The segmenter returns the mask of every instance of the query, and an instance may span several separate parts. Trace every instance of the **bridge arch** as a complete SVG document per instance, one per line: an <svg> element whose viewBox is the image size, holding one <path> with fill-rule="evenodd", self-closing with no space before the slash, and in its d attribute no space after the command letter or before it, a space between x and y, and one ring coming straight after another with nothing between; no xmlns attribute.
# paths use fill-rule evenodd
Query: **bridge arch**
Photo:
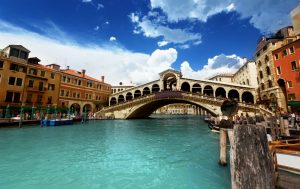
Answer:
<svg viewBox="0 0 300 189"><path fill-rule="evenodd" d="M214 90L213 92L213 87L210 85L206 85L203 90L203 95L212 96L213 96Z"/></svg>
<svg viewBox="0 0 300 189"><path fill-rule="evenodd" d="M192 87L192 92L195 93L201 93L202 91L201 85L197 83L195 83Z"/></svg>
<svg viewBox="0 0 300 189"><path fill-rule="evenodd" d="M158 84L153 84L152 87L152 93L159 92L160 90L160 88Z"/></svg>
<svg viewBox="0 0 300 189"><path fill-rule="evenodd" d="M187 82L183 82L181 85L181 90L186 92L190 92L190 84Z"/></svg>
<svg viewBox="0 0 300 189"><path fill-rule="evenodd" d="M248 91L244 91L246 92L243 92L242 97L242 102L249 103L253 104L254 102L254 97L252 93Z"/></svg>
<svg viewBox="0 0 300 189"><path fill-rule="evenodd" d="M141 91L139 90L135 90L134 94L134 98L138 98L138 97L142 96Z"/></svg>
<svg viewBox="0 0 300 189"><path fill-rule="evenodd" d="M239 92L237 90L233 89L231 89L228 93L228 98L232 100L237 100L239 103L240 99Z"/></svg>
<svg viewBox="0 0 300 189"><path fill-rule="evenodd" d="M143 87L143 96L147 95L151 93L149 87L145 87L144 89Z"/></svg>
<svg viewBox="0 0 300 189"><path fill-rule="evenodd" d="M226 98L226 90L222 87L218 87L215 92L215 96L219 98Z"/></svg>
<svg viewBox="0 0 300 189"><path fill-rule="evenodd" d="M114 97L113 96L110 100L110 106L117 104L117 99Z"/></svg>
<svg viewBox="0 0 300 189"><path fill-rule="evenodd" d="M126 101L134 99L133 98L133 96L131 92L128 92L126 95Z"/></svg>
<svg viewBox="0 0 300 189"><path fill-rule="evenodd" d="M174 104L183 103L188 104L195 105L204 109L212 115L214 115L214 116L219 114L220 113L216 111L203 104L195 102L190 100L180 99L175 99L169 98L171 99L161 99L153 101L150 102L139 106L140 107L137 107L126 116L126 119L130 119L141 118L149 117L153 112L159 108L170 104Z"/></svg>
<svg viewBox="0 0 300 189"><path fill-rule="evenodd" d="M123 95L119 95L118 99L118 103L124 102L125 100L124 96Z"/></svg>

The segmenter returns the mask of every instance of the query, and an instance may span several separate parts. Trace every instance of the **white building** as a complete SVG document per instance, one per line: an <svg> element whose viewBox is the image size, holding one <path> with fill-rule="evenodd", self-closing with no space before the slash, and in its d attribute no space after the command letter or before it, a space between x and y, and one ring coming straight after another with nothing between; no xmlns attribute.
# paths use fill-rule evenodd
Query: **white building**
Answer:
<svg viewBox="0 0 300 189"><path fill-rule="evenodd" d="M254 61L247 61L242 67L233 74L232 81L234 83L244 85L249 85L257 88L258 86L257 76L256 65Z"/></svg>

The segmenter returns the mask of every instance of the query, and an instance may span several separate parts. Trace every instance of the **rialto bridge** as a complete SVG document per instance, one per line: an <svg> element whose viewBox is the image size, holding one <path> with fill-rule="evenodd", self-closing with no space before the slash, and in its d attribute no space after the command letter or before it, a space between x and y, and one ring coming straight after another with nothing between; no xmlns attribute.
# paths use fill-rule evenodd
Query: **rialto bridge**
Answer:
<svg viewBox="0 0 300 189"><path fill-rule="evenodd" d="M272 114L268 111L253 104L256 102L256 95L255 88L250 86L215 81L207 80L198 80L183 78L181 72L169 69L159 74L160 78L157 80L121 91L110 96L109 101L109 106L96 113L96 117L112 117L120 119L141 118L150 116L156 109L169 104L180 103L192 104L200 107L213 115L222 115L220 106L225 99L232 99L239 102L239 112L251 112Z"/></svg>

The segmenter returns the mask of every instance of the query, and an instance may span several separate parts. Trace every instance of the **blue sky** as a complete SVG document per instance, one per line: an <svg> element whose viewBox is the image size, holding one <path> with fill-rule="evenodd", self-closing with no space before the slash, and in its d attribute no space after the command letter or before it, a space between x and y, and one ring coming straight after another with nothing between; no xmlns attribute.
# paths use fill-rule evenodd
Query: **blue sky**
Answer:
<svg viewBox="0 0 300 189"><path fill-rule="evenodd" d="M299 4L298 0L190 0L70 0L66 1L56 0L27 0L21 3L17 0L2 0L0 7L0 49L10 44L20 44L31 50L31 55L40 57L42 64L58 63L64 67L69 66L75 69L87 69L87 73L97 78L104 74L108 82L114 84L120 81L139 83L150 81L158 77L158 73L166 69L171 68L182 71L184 76L200 79L205 78L220 72L230 72L235 70L244 63L245 58L252 59L257 43L262 34L269 34L283 27L291 24L289 12Z"/></svg>

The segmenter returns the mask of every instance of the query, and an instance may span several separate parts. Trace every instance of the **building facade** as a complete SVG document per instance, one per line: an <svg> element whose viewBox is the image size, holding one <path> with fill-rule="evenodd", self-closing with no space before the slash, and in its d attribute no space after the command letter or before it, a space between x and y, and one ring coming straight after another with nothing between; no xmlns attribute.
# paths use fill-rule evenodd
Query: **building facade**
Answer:
<svg viewBox="0 0 300 189"><path fill-rule="evenodd" d="M56 110L66 113L69 109L73 108L73 113L81 114L83 111L90 112L94 112L98 110L102 107L108 104L108 98L111 93L111 86L104 82L104 76L102 76L100 81L85 74L85 70L78 72L74 70L61 70L59 65L55 64L52 64L45 66L39 63L41 61L37 57L29 58L28 59L30 51L21 45L10 45L0 51L0 118L16 117L19 114L22 108L24 115L29 118L36 118L41 112L49 114L57 114Z"/></svg>
<svg viewBox="0 0 300 189"><path fill-rule="evenodd" d="M255 55L256 69L257 73L258 89L258 103L263 104L267 108L271 109L273 111L279 110L282 111L287 111L286 106L286 102L284 94L282 90L279 86L275 78L274 66L274 62L272 56L273 51L290 42L295 40L296 38L293 31L293 27L287 27L278 31L276 34L269 38L263 37L258 44Z"/></svg>
<svg viewBox="0 0 300 189"><path fill-rule="evenodd" d="M232 83L233 74L218 74L210 78L209 79L209 80L216 81L231 83Z"/></svg>
<svg viewBox="0 0 300 189"><path fill-rule="evenodd" d="M78 71L67 68L66 70L61 70L62 75L61 80L59 99L59 107L66 107L70 108L72 113L76 115L79 115L84 112L94 112L99 110L104 106L108 105L108 99L111 93L111 85L104 82L104 76L102 76L100 80L93 78L87 75L85 70Z"/></svg>
<svg viewBox="0 0 300 189"><path fill-rule="evenodd" d="M300 63L300 36L298 39L281 47L277 49L272 52L274 64L274 71L276 80L281 86L285 97L287 101L287 105L291 108L288 109L291 111L300 111L300 69L299 71Z"/></svg>
<svg viewBox="0 0 300 189"><path fill-rule="evenodd" d="M257 88L258 85L257 78L256 66L254 61L247 61L244 65L239 68L233 75L232 80L232 82L237 84L246 85L252 86Z"/></svg>

